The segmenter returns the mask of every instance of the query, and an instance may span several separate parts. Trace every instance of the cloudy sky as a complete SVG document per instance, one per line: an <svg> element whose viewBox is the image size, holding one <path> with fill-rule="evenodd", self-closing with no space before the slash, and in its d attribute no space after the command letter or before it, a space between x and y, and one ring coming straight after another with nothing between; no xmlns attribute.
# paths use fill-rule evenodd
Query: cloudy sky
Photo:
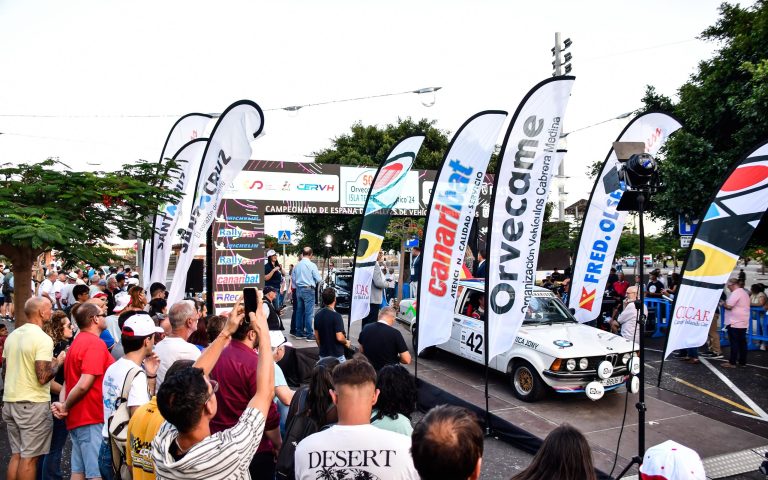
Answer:
<svg viewBox="0 0 768 480"><path fill-rule="evenodd" d="M180 115L191 112L220 112L234 101L247 97L265 108L265 136L254 143L253 159L311 161L311 154L328 146L331 138L346 132L352 123L387 124L403 117L436 119L437 127L454 132L468 116L486 108L512 111L534 83L550 76L555 30L572 39L573 73L577 77L565 119L565 132L608 120L639 107L645 85L651 84L672 97L702 59L710 57L718 45L697 40L699 33L717 19L719 0L511 1L507 0L269 1L42 1L0 0L0 148L0 162L31 162L54 156L74 169L116 169L139 158L157 160L169 129ZM603 157L627 120L613 120L569 135L566 161L568 204L587 197L591 186L584 167ZM442 86L432 107L422 105L420 96L412 93L301 108L298 113L288 113L282 107L405 92L431 86Z"/></svg>

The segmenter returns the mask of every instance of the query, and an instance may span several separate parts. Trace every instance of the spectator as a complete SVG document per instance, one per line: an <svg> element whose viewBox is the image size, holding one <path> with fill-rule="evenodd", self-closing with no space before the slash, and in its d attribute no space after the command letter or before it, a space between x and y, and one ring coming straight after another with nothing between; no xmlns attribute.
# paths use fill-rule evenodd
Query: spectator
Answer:
<svg viewBox="0 0 768 480"><path fill-rule="evenodd" d="M418 291L418 283L420 278L421 270L421 250L418 246L414 246L411 251L410 285L410 296L413 298L417 297Z"/></svg>
<svg viewBox="0 0 768 480"><path fill-rule="evenodd" d="M114 339L119 339L121 334L121 329L118 322L119 315L126 309L130 301L130 298L128 294L122 293L117 296L117 301L113 307L112 314L108 314L106 318L107 329ZM109 312L109 308L107 305L107 312Z"/></svg>
<svg viewBox="0 0 768 480"><path fill-rule="evenodd" d="M336 358L343 363L346 359L344 355L344 347L350 348L350 343L346 336L342 316L335 311L336 301L336 294L335 289L329 287L323 290L322 295L322 299L325 307L318 311L315 316L314 325L314 336L319 348L319 355L321 358L326 357L332 357Z"/></svg>
<svg viewBox="0 0 768 480"><path fill-rule="evenodd" d="M341 363L334 357L326 357L319 359L312 371L308 386L303 386L295 392L289 408L286 424L290 423L294 415L304 415L310 417L315 423L318 430L327 425L333 424L338 421L337 410L330 393L333 388L332 372Z"/></svg>
<svg viewBox="0 0 768 480"><path fill-rule="evenodd" d="M260 359L256 373L256 392L235 425L226 431L211 434L210 422L217 411L217 397L218 383L207 378L232 334L237 331L244 317L239 301L232 310L224 330L196 361L194 368L183 369L168 378L161 386L157 396L158 409L166 420L152 443L152 453L158 478L176 480L195 478L217 479L248 478L248 466L262 438L266 416L272 404L274 379L273 361L269 354ZM257 333L260 351L269 352L271 348L267 324L261 308L257 308L256 313L250 313L250 325Z"/></svg>
<svg viewBox="0 0 768 480"><path fill-rule="evenodd" d="M728 334L730 346L730 355L729 362L723 364L723 368L735 368L737 364L741 366L745 366L747 362L747 354L746 333L750 317L750 300L746 290L738 286L738 278L730 278L726 284L726 288L731 292L726 301L721 301L718 303L728 311L725 316L725 323Z"/></svg>
<svg viewBox="0 0 768 480"><path fill-rule="evenodd" d="M59 271L56 281L54 282L53 289L55 301L55 309L62 309L63 307L61 304L61 292L63 288L66 284L66 275L63 271Z"/></svg>
<svg viewBox="0 0 768 480"><path fill-rule="evenodd" d="M639 345L639 336L637 312L637 308L635 302L638 296L638 286L632 286L627 288L623 309L616 320L611 321L614 333L620 329L621 336L629 340L634 342L635 345ZM643 314L647 316L647 307L643 304Z"/></svg>
<svg viewBox="0 0 768 480"><path fill-rule="evenodd" d="M486 260L485 249L486 248L482 247L478 249L477 256L477 262L478 262L473 275L476 278L485 278L487 274L487 267Z"/></svg>
<svg viewBox="0 0 768 480"><path fill-rule="evenodd" d="M617 275L617 280L613 284L613 290L615 293L617 298L622 299L626 297L627 290L629 287L629 282L627 281L623 272L619 272Z"/></svg>
<svg viewBox="0 0 768 480"><path fill-rule="evenodd" d="M362 329L359 339L361 353L365 355L377 371L386 365L399 363L406 364L411 363L411 357L402 334L393 326L395 321L395 310L391 307L386 307L380 310L378 321Z"/></svg>
<svg viewBox="0 0 768 480"><path fill-rule="evenodd" d="M196 360L200 357L200 350L186 341L197 328L198 314L193 302L189 300L183 300L174 304L170 309L169 318L171 330L162 341L155 346L155 352L160 359L157 381L158 389L164 380L165 373L174 362L181 359Z"/></svg>
<svg viewBox="0 0 768 480"><path fill-rule="evenodd" d="M663 283L659 281L657 271L652 271L649 275L649 281L647 285L646 293L646 297L651 298L661 298L663 293L664 287Z"/></svg>
<svg viewBox="0 0 768 480"><path fill-rule="evenodd" d="M297 330L297 324L296 317L298 302L298 298L296 294L297 290L297 286L295 272L293 265L291 265L290 274L289 272L292 291L291 294L292 312L290 328L290 334L295 337ZM300 251L298 254L298 261L300 262L302 258L302 254Z"/></svg>
<svg viewBox="0 0 768 480"><path fill-rule="evenodd" d="M144 311L148 303L146 298L145 291L141 286L135 285L131 286L128 292L130 296L130 302L126 310L133 310Z"/></svg>
<svg viewBox="0 0 768 480"><path fill-rule="evenodd" d="M210 422L210 432L215 433L224 431L235 426L249 404L250 399L256 394L257 385L255 381L260 362L265 361L273 362L272 351L261 351L262 355L256 353L255 348L260 344L257 331L251 323L243 323L232 334L232 341L222 352L209 377L220 385L216 395L218 408ZM261 479L270 480L274 477L275 453L280 449L282 442L279 429L280 421L276 405L271 401L264 428L264 436L248 466L252 480ZM271 400L274 396L274 382L268 386Z"/></svg>
<svg viewBox="0 0 768 480"><path fill-rule="evenodd" d="M338 411L339 423L304 439L297 445L295 453L295 470L297 479L305 480L321 478L321 473L334 473L343 470L361 478L402 479L419 479L409 453L410 439L404 435L379 429L369 424L372 406L377 401L376 373L373 367L362 358L357 357L336 367L333 373L333 389L331 395Z"/></svg>
<svg viewBox="0 0 768 480"><path fill-rule="evenodd" d="M6 341L9 334L7 325L3 323L0 323L0 366L4 365L3 364L2 355L4 348L5 341Z"/></svg>
<svg viewBox="0 0 768 480"><path fill-rule="evenodd" d="M280 311L275 303L278 299L278 291L273 287L269 286L265 286L263 292L263 297L264 299L262 307L267 318L268 325L270 330L278 330L283 331L284 329L280 315Z"/></svg>
<svg viewBox="0 0 768 480"><path fill-rule="evenodd" d="M385 301L387 304L395 298L395 286L394 273L392 268L387 269L386 267L382 267L382 272L384 276L387 285L386 290L386 296Z"/></svg>
<svg viewBox="0 0 768 480"><path fill-rule="evenodd" d="M700 456L693 450L670 439L660 444L653 446L646 451L639 471L641 480L703 480L707 479Z"/></svg>
<svg viewBox="0 0 768 480"><path fill-rule="evenodd" d="M163 298L152 298L148 304L148 312L151 318L152 316L155 320L159 321L163 320L167 314L167 301Z"/></svg>
<svg viewBox="0 0 768 480"><path fill-rule="evenodd" d="M58 275L55 270L49 270L45 280L42 281L38 289L37 296L48 299L54 307L56 305L56 301L55 294L53 287L54 283L57 279Z"/></svg>
<svg viewBox="0 0 768 480"><path fill-rule="evenodd" d="M161 330L145 312L131 311L127 314L121 330L121 342L123 346L124 356L112 364L105 372L102 384L104 425L101 433L103 438L99 459L102 479L113 479L113 462L107 422L118 406L117 402L122 394L125 382L132 379L127 400L130 415L140 406L150 401L150 396L154 395L155 389L156 372L159 366L159 359L153 354L154 342L154 334Z"/></svg>
<svg viewBox="0 0 768 480"><path fill-rule="evenodd" d="M151 300L158 299L163 299L163 300L167 299L167 295L168 293L166 287L163 283L159 282L155 282L150 285L150 296Z"/></svg>
<svg viewBox="0 0 768 480"><path fill-rule="evenodd" d="M66 418L66 424L72 440L71 467L73 480L81 480L85 478L101 478L98 457L102 441L103 414L102 407L103 400L102 385L104 374L108 368L114 361L105 345L99 338L100 333L106 328L105 316L96 305L85 303L78 306L73 315L80 331L72 343L65 364L65 395L63 401L53 403L51 407L56 418Z"/></svg>
<svg viewBox="0 0 768 480"><path fill-rule="evenodd" d="M298 302L296 309L296 332L295 337L314 340L312 322L312 318L314 314L315 292L315 285L321 281L321 278L316 265L311 260L313 253L311 247L304 247L302 254L302 259L298 264L294 270L297 288L296 294Z"/></svg>
<svg viewBox="0 0 768 480"><path fill-rule="evenodd" d="M54 342L42 329L43 325L51 320L52 304L47 299L32 297L25 302L24 311L28 322L15 329L6 339L3 350L3 371L4 385L2 417L7 429L11 455L7 468L7 479L31 479L36 477L38 458L49 453L53 427L50 412L50 382L58 371L67 354L61 351L55 359L53 355Z"/></svg>
<svg viewBox="0 0 768 480"><path fill-rule="evenodd" d="M367 316L362 319L362 328L377 321L382 302L384 289L388 286L381 272L381 268L377 265L383 260L383 252L380 251L377 258L373 271L371 283L369 303L369 312Z"/></svg>
<svg viewBox="0 0 768 480"><path fill-rule="evenodd" d="M113 315L116 302L116 296L119 290L115 277L111 277L107 279L107 286L105 292L108 296L107 299L108 311L108 315Z"/></svg>
<svg viewBox="0 0 768 480"><path fill-rule="evenodd" d="M377 387L379 393L371 419L371 424L381 429L410 436L413 431L411 423L411 415L416 410L417 392L415 379L402 365L387 365L378 372L377 379Z"/></svg>
<svg viewBox="0 0 768 480"><path fill-rule="evenodd" d="M117 273L114 278L115 278L116 282L117 290L120 291L126 291L126 277L124 273Z"/></svg>
<svg viewBox="0 0 768 480"><path fill-rule="evenodd" d="M484 443L483 432L475 415L465 408L455 406L441 405L430 410L413 431L411 453L415 467L422 480L477 480L480 476Z"/></svg>
<svg viewBox="0 0 768 480"><path fill-rule="evenodd" d="M212 343L223 329L228 317L221 315L216 316L214 315L208 316L207 324L206 333L208 337L208 344Z"/></svg>
<svg viewBox="0 0 768 480"><path fill-rule="evenodd" d="M723 358L720 342L720 330L721 308L719 304L714 312L712 321L710 322L707 343L708 351L701 354L702 357L714 359L718 359ZM726 297L723 291L721 294L720 301L725 301Z"/></svg>
<svg viewBox="0 0 768 480"><path fill-rule="evenodd" d="M38 464L40 471L38 478L57 480L63 479L61 468L61 459L67 436L67 431L65 421L54 417L51 443L49 453L43 456ZM71 321L63 311L59 310L53 313L51 320L43 325L43 329L52 339L54 343L53 353L56 357L67 349L74 335ZM59 368L50 383L51 403L58 401L64 382L64 368Z"/></svg>
<svg viewBox="0 0 768 480"><path fill-rule="evenodd" d="M273 348L273 360L275 364L275 396L274 400L278 409L280 420L280 431L281 437L284 435L287 416L290 405L294 395L294 391L289 386L281 368L279 362L284 357L286 344L284 343Z"/></svg>
<svg viewBox="0 0 768 480"><path fill-rule="evenodd" d="M155 469L152 457L152 443L164 420L157 406L157 398L154 394L149 402L137 408L133 413L127 426L126 449L126 464L131 467L134 480L155 480ZM179 371L193 366L194 362L190 360L178 360L168 369L167 376L171 376Z"/></svg>
<svg viewBox="0 0 768 480"><path fill-rule="evenodd" d="M273 288L277 294L275 305L275 307L279 309L282 305L282 295L280 292L283 280L283 274L281 265L278 262L278 258L277 253L272 249L267 250L267 260L264 267L264 283L266 288L268 286Z"/></svg>
<svg viewBox="0 0 768 480"><path fill-rule="evenodd" d="M597 480L593 464L591 450L587 441L582 433L568 424L562 424L549 433L528 467L510 480L548 480L552 479L565 480Z"/></svg>
<svg viewBox="0 0 768 480"><path fill-rule="evenodd" d="M746 284L746 274L743 268L741 268L739 273L737 277L738 281L739 284L744 285Z"/></svg>
<svg viewBox="0 0 768 480"><path fill-rule="evenodd" d="M87 302L90 298L90 290L87 285L75 284L72 289L72 295L74 299L74 302L70 304L73 308L75 304L81 304Z"/></svg>
<svg viewBox="0 0 768 480"><path fill-rule="evenodd" d="M188 337L187 341L192 344L196 346L201 351L210 343L208 339L207 328L207 316L202 318L198 319L197 325L197 329Z"/></svg>
<svg viewBox="0 0 768 480"><path fill-rule="evenodd" d="M66 276L66 284L62 287L61 291L60 302L61 308L68 312L69 312L76 300L73 294L73 289L78 279L77 274L73 272L69 272Z"/></svg>
<svg viewBox="0 0 768 480"><path fill-rule="evenodd" d="M619 279L618 275L617 274L617 270L613 267L611 268L610 269L609 274L607 280L607 285L608 289L614 289L614 285Z"/></svg>

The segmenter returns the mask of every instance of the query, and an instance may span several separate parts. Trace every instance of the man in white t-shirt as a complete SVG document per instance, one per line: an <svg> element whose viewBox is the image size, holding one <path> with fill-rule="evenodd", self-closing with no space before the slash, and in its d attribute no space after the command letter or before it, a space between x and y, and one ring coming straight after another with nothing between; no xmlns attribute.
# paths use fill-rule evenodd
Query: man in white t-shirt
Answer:
<svg viewBox="0 0 768 480"><path fill-rule="evenodd" d="M56 302L54 290L53 289L54 281L56 281L57 273L53 270L49 270L46 278L40 284L38 289L37 296L46 298L51 302L52 306L55 306Z"/></svg>
<svg viewBox="0 0 768 480"><path fill-rule="evenodd" d="M117 401L120 397L129 373L135 370L136 374L132 381L127 400L127 404L131 416L138 407L148 402L155 391L155 382L159 365L159 359L153 354L154 342L154 334L162 331L145 312L137 311L126 319L121 332L121 342L124 352L124 356L108 367L104 375L102 385L104 422L102 430L103 438L100 455L106 465L111 461L111 450L108 440L108 420L117 407Z"/></svg>
<svg viewBox="0 0 768 480"><path fill-rule="evenodd" d="M376 373L372 365L363 359L355 358L339 365L333 371L334 389L330 391L338 412L338 424L307 437L298 444L294 455L296 478L303 480L315 480L326 475L344 471L350 477L388 480L409 479L419 480L410 454L411 440L408 436L379 429L370 424L372 406L376 403L379 392L375 387Z"/></svg>
<svg viewBox="0 0 768 480"><path fill-rule="evenodd" d="M57 310L62 308L60 302L62 288L66 285L66 274L63 272L59 272L57 278L53 284L53 291L55 302L54 306Z"/></svg>
<svg viewBox="0 0 768 480"><path fill-rule="evenodd" d="M155 352L160 359L157 382L158 389L162 382L168 369L176 360L197 360L201 352L195 345L187 342L187 338L197 329L198 317L198 312L193 302L189 300L182 300L171 307L169 313L169 320L172 331L160 342L155 347Z"/></svg>

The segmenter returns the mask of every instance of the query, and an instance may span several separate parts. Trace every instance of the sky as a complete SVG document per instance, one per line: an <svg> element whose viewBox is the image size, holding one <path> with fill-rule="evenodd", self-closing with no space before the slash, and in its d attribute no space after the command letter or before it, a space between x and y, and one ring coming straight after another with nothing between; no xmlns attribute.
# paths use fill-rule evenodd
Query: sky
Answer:
<svg viewBox="0 0 768 480"><path fill-rule="evenodd" d="M179 116L192 112L219 113L236 100L251 99L265 110L265 135L253 143L253 159L312 162L312 154L330 146L331 139L347 132L353 123L386 125L405 117L435 119L439 128L453 132L470 116L485 109L503 109L511 114L529 89L552 74L552 49L555 31L572 40L573 70L576 79L563 127L566 132L588 127L569 135L565 160L567 205L589 196L592 185L586 174L587 165L602 159L628 120L609 120L640 107L646 84L673 98L701 60L711 57L719 45L695 38L717 19L720 0L603 0L521 2L505 0L271 1L66 1L0 1L0 163L36 162L53 156L74 170L115 170L138 159L158 160L168 131ZM291 114L284 107L412 91L426 87L440 87L432 107L423 106L420 96L412 93L308 107ZM284 219L266 229L284 228Z"/></svg>

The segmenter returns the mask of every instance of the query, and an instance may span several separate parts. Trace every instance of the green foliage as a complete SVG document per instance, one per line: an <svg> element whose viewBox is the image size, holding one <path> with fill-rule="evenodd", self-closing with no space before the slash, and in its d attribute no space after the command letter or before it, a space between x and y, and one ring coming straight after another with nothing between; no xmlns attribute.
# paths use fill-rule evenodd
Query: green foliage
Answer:
<svg viewBox="0 0 768 480"><path fill-rule="evenodd" d="M152 186L168 177L168 171L158 173L157 163L140 162L125 166L116 173L59 171L53 169L55 162L51 159L36 164L6 165L0 166L0 210L4 212L0 219L0 252L14 262L20 252L34 256L54 248L69 262L79 261L99 265L117 259L106 246L110 237L148 236L152 228L147 219L148 214L157 211L161 205L178 198L179 194L170 190ZM175 163L168 163L168 168L176 168Z"/></svg>
<svg viewBox="0 0 768 480"><path fill-rule="evenodd" d="M768 138L768 66L768 5L765 0L758 0L753 6L746 8L725 3L720 7L721 15L717 23L703 32L701 38L720 43L720 49L711 59L700 62L697 72L678 90L680 100L675 104L649 86L644 99L644 110L661 109L669 111L681 119L685 128L671 137L664 148L661 176L666 189L655 197L654 217L665 221L668 230L673 232L679 213L698 219L713 192L723 183L725 172L754 148L757 143Z"/></svg>
<svg viewBox="0 0 768 480"><path fill-rule="evenodd" d="M569 222L562 222L545 222L542 231L541 243L540 246L541 250L567 249L569 252L575 249L575 243L578 233L578 229L571 227Z"/></svg>

